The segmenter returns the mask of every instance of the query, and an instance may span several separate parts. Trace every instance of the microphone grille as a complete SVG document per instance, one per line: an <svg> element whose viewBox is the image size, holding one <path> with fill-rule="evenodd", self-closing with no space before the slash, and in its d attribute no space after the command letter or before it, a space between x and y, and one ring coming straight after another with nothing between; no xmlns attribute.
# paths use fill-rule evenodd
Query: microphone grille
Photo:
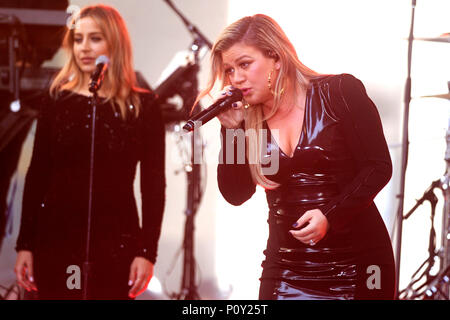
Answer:
<svg viewBox="0 0 450 320"><path fill-rule="evenodd" d="M104 64L109 64L110 61L108 57L104 55L101 55L96 59L95 64L97 65L101 63Z"/></svg>
<svg viewBox="0 0 450 320"><path fill-rule="evenodd" d="M243 94L241 90L237 88L234 88L230 91L234 94L232 94L233 101L239 101L243 99Z"/></svg>

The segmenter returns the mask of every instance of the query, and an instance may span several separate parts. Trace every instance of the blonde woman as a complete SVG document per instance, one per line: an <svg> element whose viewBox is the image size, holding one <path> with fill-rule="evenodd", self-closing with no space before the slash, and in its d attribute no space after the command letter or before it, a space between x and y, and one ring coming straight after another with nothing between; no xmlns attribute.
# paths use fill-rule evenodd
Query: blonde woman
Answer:
<svg viewBox="0 0 450 320"><path fill-rule="evenodd" d="M156 258L164 205L165 189L164 160L164 129L160 112L150 92L138 88L133 67L131 44L125 23L118 12L113 8L102 5L84 7L73 21L64 38L63 47L68 51L69 59L52 83L50 91L43 100L36 130L32 159L27 173L24 191L21 226L16 248L18 252L15 270L18 283L28 291L37 291L38 299L80 299L84 290L83 281L74 278L76 272L84 272L89 192L89 176L92 112L91 95L88 89L91 74L96 69L95 60L102 55L109 57L110 63L102 86L98 93L99 101L97 109L95 141L90 258L92 265L88 282L88 299L123 299L134 298L145 290L152 276ZM141 167L142 227L139 221L133 190L133 183L138 161Z"/></svg>
<svg viewBox="0 0 450 320"><path fill-rule="evenodd" d="M252 197L257 184L265 188L269 209L269 233L260 288L259 299L393 299L395 295L394 263L392 247L386 228L373 200L390 179L392 166L379 115L375 106L368 96L362 83L350 74L320 75L303 65L299 60L294 48L277 23L268 16L260 14L240 19L226 28L215 43L212 50L212 76L209 85L199 98L209 93L218 81L224 89L221 94L227 94L232 86L243 91L244 101L235 103L232 108L218 116L222 126L222 154L224 162L218 165L218 184L223 197L233 205L240 205ZM237 150L244 150L240 144L245 129L246 164L239 164ZM277 170L269 174L264 170L268 165L267 158L279 164ZM234 147L234 162L226 154ZM249 234L254 232L249 225Z"/></svg>

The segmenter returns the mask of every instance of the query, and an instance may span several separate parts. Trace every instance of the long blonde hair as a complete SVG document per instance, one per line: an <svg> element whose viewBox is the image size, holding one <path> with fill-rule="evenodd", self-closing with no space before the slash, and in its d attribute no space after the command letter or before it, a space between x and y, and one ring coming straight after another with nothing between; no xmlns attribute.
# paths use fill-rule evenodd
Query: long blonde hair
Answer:
<svg viewBox="0 0 450 320"><path fill-rule="evenodd" d="M88 17L92 18L98 25L105 37L109 49L110 57L110 64L104 80L108 87L106 101L114 101L119 107L123 120L129 111L127 107L130 103L136 108L135 115L139 114L141 107L138 93L147 91L138 87L136 77L133 66L133 58L131 42L125 22L117 10L109 6L103 5L93 5L85 7L76 15L72 19L70 26L65 34L62 46L67 52L70 57L63 67L55 77L50 87L50 94L53 98L59 91L64 90L76 91L80 90L83 84L83 74L76 62L73 49L74 43L74 31L77 23L80 19Z"/></svg>
<svg viewBox="0 0 450 320"><path fill-rule="evenodd" d="M213 46L211 54L211 75L206 89L199 94L196 103L203 97L211 92L217 80L221 82L222 88L230 83L223 68L222 53L237 43L242 43L256 48L268 57L280 61L281 66L277 77L273 82L273 92L278 93L287 88L295 88L297 82L302 88L306 88L310 79L317 77L319 74L302 64L299 59L294 47L278 24L271 18L262 14L244 17L225 28ZM245 126L246 132L255 132L247 137L247 156L253 181L267 189L274 189L279 185L263 175L261 166L262 144L262 137L263 121L268 119L276 113L286 95L274 94L274 100L273 107L270 113L264 116L262 108L253 107L246 109Z"/></svg>

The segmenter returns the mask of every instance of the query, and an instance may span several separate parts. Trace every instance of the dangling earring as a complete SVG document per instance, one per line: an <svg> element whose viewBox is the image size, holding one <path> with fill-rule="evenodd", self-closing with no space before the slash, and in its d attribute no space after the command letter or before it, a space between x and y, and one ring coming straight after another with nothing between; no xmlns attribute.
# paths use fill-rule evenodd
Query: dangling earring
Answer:
<svg viewBox="0 0 450 320"><path fill-rule="evenodd" d="M242 102L243 102L244 109L247 109L251 107L251 106L244 98Z"/></svg>
<svg viewBox="0 0 450 320"><path fill-rule="evenodd" d="M271 77L274 70L272 69L269 74L268 77L268 88L272 93L273 94L271 81Z"/></svg>
<svg viewBox="0 0 450 320"><path fill-rule="evenodd" d="M273 69L272 69L269 74L268 77L268 88L272 94L272 95L277 96L279 95L280 96L283 94L284 90L284 88L281 89L279 93L275 93L272 89L272 79L271 79L273 71L275 70Z"/></svg>

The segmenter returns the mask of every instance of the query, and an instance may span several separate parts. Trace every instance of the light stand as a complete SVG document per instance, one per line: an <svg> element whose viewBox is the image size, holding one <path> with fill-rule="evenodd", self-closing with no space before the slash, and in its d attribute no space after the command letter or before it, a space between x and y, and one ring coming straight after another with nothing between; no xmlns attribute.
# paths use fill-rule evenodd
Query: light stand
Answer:
<svg viewBox="0 0 450 320"><path fill-rule="evenodd" d="M201 198L201 190L200 186L201 178L201 165L198 161L198 154L202 155L203 145L201 136L197 129L191 133L191 151L190 164L186 171L188 183L187 184L187 206L185 211L186 217L184 232L183 249L184 253L183 262L183 271L181 289L180 293L174 296L180 300L193 300L200 299L195 282L196 272L196 263L194 255L194 233L195 227L194 220ZM181 13L173 4L170 0L164 0L182 20L194 37L194 41L190 49L194 56L194 62L190 65L188 77L189 89L190 93L184 101L184 106L192 107L198 93L197 89L198 87L197 74L199 70L199 54L201 49L205 46L212 48L211 44L201 32L191 23ZM156 92L160 91L156 88ZM196 109L200 108L197 105Z"/></svg>
<svg viewBox="0 0 450 320"><path fill-rule="evenodd" d="M184 229L183 248L183 267L181 288L179 293L174 295L177 300L195 300L200 299L195 281L196 279L196 262L194 252L195 217L200 203L201 197L200 183L201 181L201 164L197 162L198 157L197 152L202 152L202 137L197 131L190 136L190 162L185 168L187 179L187 196L185 213L186 217ZM190 87L190 94L184 97L184 107L192 106L197 95L197 75L199 68L197 58L195 63L191 64L189 73L184 75L184 80L188 82Z"/></svg>

